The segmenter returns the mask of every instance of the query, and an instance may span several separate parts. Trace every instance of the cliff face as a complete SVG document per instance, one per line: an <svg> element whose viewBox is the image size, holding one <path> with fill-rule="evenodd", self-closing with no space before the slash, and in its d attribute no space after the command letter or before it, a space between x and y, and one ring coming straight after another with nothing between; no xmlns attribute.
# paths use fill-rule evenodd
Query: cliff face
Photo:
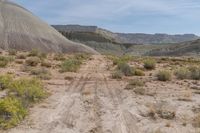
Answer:
<svg viewBox="0 0 200 133"><path fill-rule="evenodd" d="M0 48L5 49L29 50L35 48L45 52L81 52L96 53L94 50L82 44L72 42L67 39L58 32L52 27L35 16L29 11L18 5L14 3L10 2L6 0L0 0Z"/></svg>

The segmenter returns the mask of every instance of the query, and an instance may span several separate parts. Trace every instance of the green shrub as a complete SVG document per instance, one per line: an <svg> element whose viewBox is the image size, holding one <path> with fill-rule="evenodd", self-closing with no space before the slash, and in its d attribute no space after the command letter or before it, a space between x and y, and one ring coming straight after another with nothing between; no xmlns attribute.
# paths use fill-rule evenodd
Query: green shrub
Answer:
<svg viewBox="0 0 200 133"><path fill-rule="evenodd" d="M29 66L37 66L40 62L40 58L36 57L31 57L26 60L26 64Z"/></svg>
<svg viewBox="0 0 200 133"><path fill-rule="evenodd" d="M39 101L45 97L46 95L46 93L40 80L33 78L31 79L20 79L13 81L10 89L10 94L15 94L16 97L20 98L24 106L27 107L32 103L38 102Z"/></svg>
<svg viewBox="0 0 200 133"><path fill-rule="evenodd" d="M189 68L190 72L190 75L191 79L196 80L200 80L200 67L198 66L193 66Z"/></svg>
<svg viewBox="0 0 200 133"><path fill-rule="evenodd" d="M172 77L171 72L170 71L162 70L163 71L159 71L157 75L157 79L160 81L170 81Z"/></svg>
<svg viewBox="0 0 200 133"><path fill-rule="evenodd" d="M9 98L1 99L0 102L0 127L4 129L7 129L17 125L26 115L27 113L27 111L23 106L20 101L15 98L13 98L7 97Z"/></svg>
<svg viewBox="0 0 200 133"><path fill-rule="evenodd" d="M14 49L9 49L8 52L8 54L13 56L17 54L17 51Z"/></svg>
<svg viewBox="0 0 200 133"><path fill-rule="evenodd" d="M33 49L29 52L28 56L38 56L39 54L40 53L38 49Z"/></svg>
<svg viewBox="0 0 200 133"><path fill-rule="evenodd" d="M145 60L144 63L144 68L150 70L151 70L155 69L156 65L156 61L152 59L147 59L149 60Z"/></svg>
<svg viewBox="0 0 200 133"><path fill-rule="evenodd" d="M31 74L34 75L36 75L36 77L44 80L48 80L51 79L51 75L50 71L46 70L48 69L42 68L34 68L31 70Z"/></svg>
<svg viewBox="0 0 200 133"><path fill-rule="evenodd" d="M123 73L121 71L117 70L112 73L112 78L115 79L122 79L123 75Z"/></svg>
<svg viewBox="0 0 200 133"><path fill-rule="evenodd" d="M120 63L119 65L118 63L117 70L118 70L122 72L125 76L133 76L134 74L134 72L132 68L126 63Z"/></svg>
<svg viewBox="0 0 200 133"><path fill-rule="evenodd" d="M71 58L72 59L68 59L64 61L61 65L61 69L60 72L75 72L81 67L79 66L83 63L79 60L75 59Z"/></svg>
<svg viewBox="0 0 200 133"><path fill-rule="evenodd" d="M176 77L179 79L181 79L181 80L190 78L190 72L188 68L182 68L178 69L175 73Z"/></svg>
<svg viewBox="0 0 200 133"><path fill-rule="evenodd" d="M142 70L138 69L135 69L134 71L134 75L139 76L145 76L145 74Z"/></svg>
<svg viewBox="0 0 200 133"><path fill-rule="evenodd" d="M11 75L7 74L5 75L1 75L0 78L0 89L5 90L3 89L8 89L11 85L12 80L13 82L13 77Z"/></svg>

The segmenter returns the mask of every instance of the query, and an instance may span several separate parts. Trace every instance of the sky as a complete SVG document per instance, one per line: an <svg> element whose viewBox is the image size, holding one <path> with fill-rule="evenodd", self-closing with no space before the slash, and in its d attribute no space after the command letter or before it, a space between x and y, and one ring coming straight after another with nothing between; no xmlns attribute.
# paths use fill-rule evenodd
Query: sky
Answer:
<svg viewBox="0 0 200 133"><path fill-rule="evenodd" d="M110 30L114 32L137 33L156 33L179 34L192 33L200 35L200 0L11 0L23 6L32 12L43 20L51 24L64 24L62 25L70 24L89 25L93 25Z"/></svg>

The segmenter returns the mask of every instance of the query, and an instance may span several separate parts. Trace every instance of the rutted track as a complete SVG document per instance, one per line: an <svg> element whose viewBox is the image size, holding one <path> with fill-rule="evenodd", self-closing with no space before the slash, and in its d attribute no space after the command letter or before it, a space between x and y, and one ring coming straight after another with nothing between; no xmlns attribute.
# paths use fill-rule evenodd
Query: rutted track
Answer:
<svg viewBox="0 0 200 133"><path fill-rule="evenodd" d="M54 93L43 103L31 109L30 116L21 125L6 132L13 133L138 133L135 120L132 115L129 111L123 108L123 104L124 104L122 95L123 93L122 86L121 82L113 80L108 80L109 76L109 72L107 69L107 61L100 55L95 56L84 65L82 67L77 75L77 78L66 84L58 86L54 85L53 87Z"/></svg>

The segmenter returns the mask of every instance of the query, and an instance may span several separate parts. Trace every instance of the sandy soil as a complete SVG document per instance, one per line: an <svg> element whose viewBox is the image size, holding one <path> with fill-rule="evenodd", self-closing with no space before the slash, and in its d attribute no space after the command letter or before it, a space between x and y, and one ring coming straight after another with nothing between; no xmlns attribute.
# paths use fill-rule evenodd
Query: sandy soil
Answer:
<svg viewBox="0 0 200 133"><path fill-rule="evenodd" d="M145 76L140 79L143 80L148 80L145 86L146 94L144 95L140 95L136 94L132 91L124 89L127 84L127 79L117 80L110 78L111 71L108 69L111 64L105 57L99 55L95 55L83 65L78 73L70 73L62 74L55 72L52 79L47 82L47 87L52 95L44 101L30 109L30 114L18 127L5 131L1 131L4 133L199 133L198 129L192 126L191 121L195 114L195 110L200 112L200 101L198 93L193 93L198 90L194 90L189 89L186 87L194 84L189 81L181 82L178 81L160 82L154 79L153 76ZM158 117L153 118L148 115L153 106L155 108L159 105L163 105L168 109L174 110L176 113L176 118L169 120ZM67 75L75 78L70 81L63 79ZM198 86L200 86L200 82L194 83ZM192 96L187 96L188 92Z"/></svg>

